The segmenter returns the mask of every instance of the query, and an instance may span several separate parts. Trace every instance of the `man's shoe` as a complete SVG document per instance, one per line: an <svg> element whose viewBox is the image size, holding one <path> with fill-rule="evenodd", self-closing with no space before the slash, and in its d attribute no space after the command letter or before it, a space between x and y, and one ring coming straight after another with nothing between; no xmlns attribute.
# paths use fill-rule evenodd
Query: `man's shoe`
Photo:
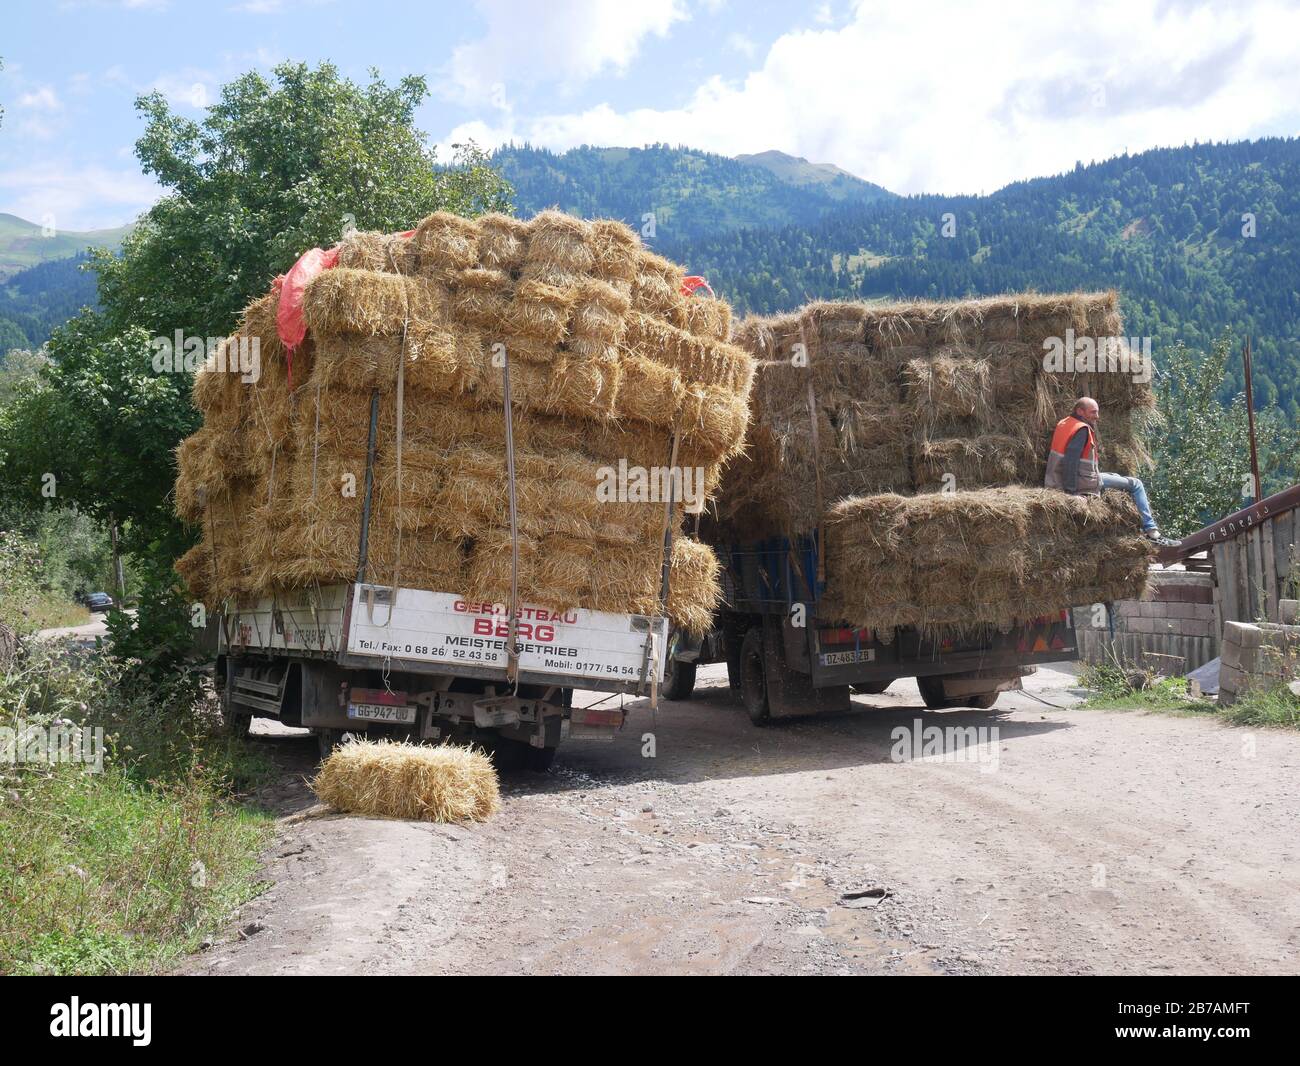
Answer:
<svg viewBox="0 0 1300 1066"><path fill-rule="evenodd" d="M1175 540L1163 537L1158 528L1144 531L1143 535L1159 547L1177 547L1181 545L1181 540Z"/></svg>

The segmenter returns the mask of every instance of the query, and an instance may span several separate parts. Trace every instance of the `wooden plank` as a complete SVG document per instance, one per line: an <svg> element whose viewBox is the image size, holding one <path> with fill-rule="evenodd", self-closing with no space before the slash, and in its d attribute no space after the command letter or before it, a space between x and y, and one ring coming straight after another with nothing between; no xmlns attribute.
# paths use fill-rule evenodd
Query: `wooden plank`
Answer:
<svg viewBox="0 0 1300 1066"><path fill-rule="evenodd" d="M1235 567L1235 573L1238 589L1238 620L1244 622L1253 620L1250 611L1250 603L1248 561L1248 548L1245 534L1234 537Z"/></svg>
<svg viewBox="0 0 1300 1066"><path fill-rule="evenodd" d="M1274 541L1275 523L1271 520L1265 522L1260 530L1261 542L1261 557L1265 599L1265 608L1268 621L1278 621L1278 575L1275 558Z"/></svg>
<svg viewBox="0 0 1300 1066"><path fill-rule="evenodd" d="M1277 564L1279 569L1279 589L1282 598L1297 598L1296 580L1300 577L1299 554L1296 549L1297 538L1300 533L1300 509L1296 509L1279 516L1275 523L1276 529Z"/></svg>
<svg viewBox="0 0 1300 1066"><path fill-rule="evenodd" d="M1245 612L1242 621L1258 621L1260 610L1257 592L1258 573L1260 573L1260 558L1256 551L1255 529L1247 529L1244 535L1245 577Z"/></svg>
<svg viewBox="0 0 1300 1066"><path fill-rule="evenodd" d="M1214 584L1213 589L1213 602L1215 610L1215 621L1216 631L1221 634L1224 620L1235 618L1234 611L1235 607L1232 590L1232 571L1227 559L1227 545L1217 543L1212 550Z"/></svg>
<svg viewBox="0 0 1300 1066"><path fill-rule="evenodd" d="M1251 532L1253 600L1257 619L1268 620L1265 568L1263 553L1263 527L1260 523Z"/></svg>
<svg viewBox="0 0 1300 1066"><path fill-rule="evenodd" d="M1224 590L1224 607L1223 622L1240 620L1241 600L1238 573L1236 539L1225 542L1221 545L1224 563L1221 579Z"/></svg>

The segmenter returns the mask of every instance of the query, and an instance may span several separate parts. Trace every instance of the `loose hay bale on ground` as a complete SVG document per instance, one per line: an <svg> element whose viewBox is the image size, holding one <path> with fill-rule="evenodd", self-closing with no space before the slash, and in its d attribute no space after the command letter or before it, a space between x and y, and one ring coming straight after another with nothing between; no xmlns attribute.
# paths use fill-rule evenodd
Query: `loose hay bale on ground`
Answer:
<svg viewBox="0 0 1300 1066"><path fill-rule="evenodd" d="M479 750L451 745L427 746L385 741L356 741L339 745L324 762L311 786L323 802L341 811L382 817L439 822L484 821L500 809L499 782L490 758Z"/></svg>

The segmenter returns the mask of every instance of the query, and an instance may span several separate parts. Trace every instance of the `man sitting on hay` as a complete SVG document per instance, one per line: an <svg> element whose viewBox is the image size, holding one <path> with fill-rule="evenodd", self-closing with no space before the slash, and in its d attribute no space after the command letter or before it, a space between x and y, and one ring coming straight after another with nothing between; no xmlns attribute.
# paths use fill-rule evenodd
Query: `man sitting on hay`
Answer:
<svg viewBox="0 0 1300 1066"><path fill-rule="evenodd" d="M1103 489L1118 489L1130 493L1141 517L1143 535L1160 546L1176 546L1178 542L1163 537L1153 516L1143 482L1138 478L1099 470L1099 442L1097 429L1100 413L1098 401L1090 397L1081 397L1076 402L1072 412L1057 423L1051 440L1044 482L1046 487L1060 490L1072 495L1099 495Z"/></svg>

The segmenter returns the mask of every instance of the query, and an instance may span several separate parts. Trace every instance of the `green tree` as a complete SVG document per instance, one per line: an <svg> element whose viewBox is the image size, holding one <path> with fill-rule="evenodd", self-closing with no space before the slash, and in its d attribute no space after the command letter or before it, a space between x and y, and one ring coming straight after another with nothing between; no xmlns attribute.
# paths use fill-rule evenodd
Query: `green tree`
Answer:
<svg viewBox="0 0 1300 1066"><path fill-rule="evenodd" d="M1226 406L1218 399L1232 348L1226 338L1217 342L1207 354L1179 345L1167 350L1161 359L1155 383L1160 422L1151 447L1156 466L1148 486L1154 512L1166 533L1183 536L1248 504L1250 482L1248 414L1244 394L1238 392ZM1275 405L1268 404L1256 410L1256 430L1263 496L1282 488L1296 477L1297 431Z"/></svg>
<svg viewBox="0 0 1300 1066"><path fill-rule="evenodd" d="M116 330L142 326L159 335L179 329L206 336L230 333L241 308L258 296L308 248L333 246L347 227L388 231L407 229L436 209L467 215L510 208L510 187L472 145L460 146L453 167L439 167L434 152L414 123L414 111L429 93L424 78L411 76L390 87L374 71L364 87L340 76L335 66L286 63L274 68L270 80L253 71L228 84L201 124L173 113L160 93L142 96L135 102L147 125L135 148L143 168L169 192L141 218L118 257L101 252L96 258L102 307Z"/></svg>
<svg viewBox="0 0 1300 1066"><path fill-rule="evenodd" d="M471 145L461 147L452 167L440 167L412 117L428 91L423 78L409 77L390 88L374 74L364 87L340 77L333 65L283 64L269 79L251 72L228 84L201 124L173 114L157 93L136 101L148 124L135 149L144 167L169 192L143 216L117 256L101 250L95 258L102 312L85 312L56 330L47 347L51 363L0 410L0 496L39 508L47 475L53 475L59 499L104 522L120 521L125 549L171 563L193 536L173 516L170 495L175 476L174 449L200 422L189 400L189 375L153 372L151 338L181 330L192 336L220 336L231 332L241 307L259 295L308 248L336 244L345 225L389 231L408 228L429 212L447 210L467 215L509 207L510 188Z"/></svg>
<svg viewBox="0 0 1300 1066"><path fill-rule="evenodd" d="M22 383L0 413L0 492L9 502L33 509L70 503L104 524L126 520L123 545L132 552L160 551L173 557L185 548L189 537L177 524L170 507L174 446L199 425L199 415L188 401L188 381L181 375L160 375L152 372L150 334L140 326L114 333L98 313L84 312L58 329L47 347L49 359L35 378Z"/></svg>

